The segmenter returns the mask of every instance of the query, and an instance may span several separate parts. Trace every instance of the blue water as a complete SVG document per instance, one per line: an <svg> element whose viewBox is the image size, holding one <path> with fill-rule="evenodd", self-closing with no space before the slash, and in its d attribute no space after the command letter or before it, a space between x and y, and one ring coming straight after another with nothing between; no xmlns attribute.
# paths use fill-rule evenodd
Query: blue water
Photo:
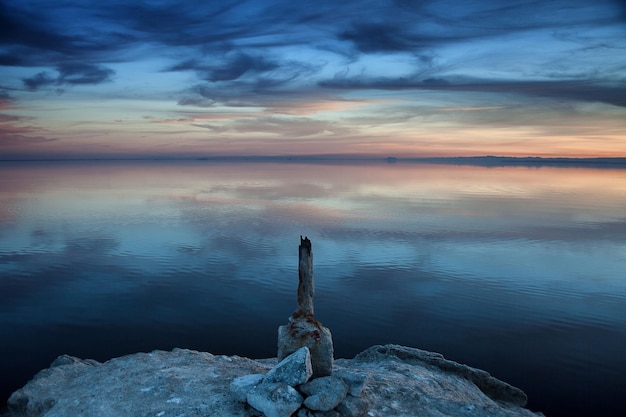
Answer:
<svg viewBox="0 0 626 417"><path fill-rule="evenodd" d="M626 416L626 173L624 169L485 167L414 164L372 164L218 163L208 161L182 162L76 162L0 163L0 402L62 353L103 361L127 353L177 347L254 357L275 357L277 329L295 309L299 235L307 235L313 243L316 317L333 332L336 357L350 357L374 344L395 343L441 352L450 359L478 367L528 392L530 409L543 411L548 417Z"/></svg>

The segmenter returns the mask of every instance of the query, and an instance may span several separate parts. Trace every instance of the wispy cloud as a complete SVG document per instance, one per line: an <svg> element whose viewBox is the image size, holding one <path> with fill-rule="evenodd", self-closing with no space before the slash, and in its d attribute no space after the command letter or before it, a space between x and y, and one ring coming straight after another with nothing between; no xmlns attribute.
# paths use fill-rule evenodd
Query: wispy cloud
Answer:
<svg viewBox="0 0 626 417"><path fill-rule="evenodd" d="M8 92L1 90L0 91L0 110L4 110L9 108L10 107L11 97Z"/></svg>
<svg viewBox="0 0 626 417"><path fill-rule="evenodd" d="M273 136L280 136L288 138L298 138L312 136L337 136L351 133L350 129L342 124L302 117L260 117L258 118L240 118L226 124L195 124L195 126L207 128L212 131L221 133L228 132L234 132L242 134L257 134L261 133Z"/></svg>
<svg viewBox="0 0 626 417"><path fill-rule="evenodd" d="M13 99L6 91L0 91L0 111L4 111L0 115L0 147L4 150L23 147L27 147L41 143L53 141L57 139L42 136L43 130L32 125L33 118L10 113L7 112L15 109L13 103Z"/></svg>

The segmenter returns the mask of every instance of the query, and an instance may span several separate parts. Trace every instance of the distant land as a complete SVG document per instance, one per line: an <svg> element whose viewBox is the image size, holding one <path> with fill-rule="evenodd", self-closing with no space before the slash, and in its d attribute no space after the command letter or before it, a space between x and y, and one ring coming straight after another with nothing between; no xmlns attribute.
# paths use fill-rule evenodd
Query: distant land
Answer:
<svg viewBox="0 0 626 417"><path fill-rule="evenodd" d="M388 163L421 163L442 164L469 165L490 167L509 166L518 166L537 167L541 166L580 167L607 168L626 168L626 158L620 157L580 158L552 157L517 157L495 156L473 156L469 157L445 157L423 158L403 158L389 157L386 159Z"/></svg>
<svg viewBox="0 0 626 417"><path fill-rule="evenodd" d="M321 155L231 155L151 157L132 156L126 157L96 157L48 158L0 159L0 162L69 162L92 161L118 161L122 162L143 161L151 162L182 161L228 162L239 163L245 162L270 163L318 163L327 164L364 163L417 164L469 165L473 166L494 167L516 166L535 167L547 166L556 167L578 167L626 169L626 157L607 157L585 158L555 157L543 157L477 156L439 157L402 157L390 156L386 157L363 155Z"/></svg>

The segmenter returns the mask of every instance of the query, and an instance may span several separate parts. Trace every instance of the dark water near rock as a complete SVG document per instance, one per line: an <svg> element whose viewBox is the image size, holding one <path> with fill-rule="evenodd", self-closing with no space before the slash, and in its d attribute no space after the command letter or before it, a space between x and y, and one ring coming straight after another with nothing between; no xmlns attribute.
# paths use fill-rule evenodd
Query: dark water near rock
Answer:
<svg viewBox="0 0 626 417"><path fill-rule="evenodd" d="M279 163L218 163L200 162L150 162L0 163L0 399L3 404L7 396L62 353L101 360L133 352L178 347L254 357L275 356L277 330L295 308L299 235L306 235L313 241L316 287L316 317L333 331L336 357L350 357L373 344L396 343L440 352L450 359L478 367L528 392L531 409L544 411L547 416L626 416L626 223L626 170L559 168L495 168L414 164L311 165Z"/></svg>

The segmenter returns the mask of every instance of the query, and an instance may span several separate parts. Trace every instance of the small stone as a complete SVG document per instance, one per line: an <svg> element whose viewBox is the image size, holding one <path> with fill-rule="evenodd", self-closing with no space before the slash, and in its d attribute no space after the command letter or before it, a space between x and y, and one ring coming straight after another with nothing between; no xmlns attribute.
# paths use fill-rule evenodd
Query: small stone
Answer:
<svg viewBox="0 0 626 417"><path fill-rule="evenodd" d="M297 415L296 413L296 417L315 417L313 411L309 410L308 409L303 407L299 409Z"/></svg>
<svg viewBox="0 0 626 417"><path fill-rule="evenodd" d="M366 399L349 395L337 406L337 410L342 416L349 417L359 417L364 415L368 412L369 408L369 403Z"/></svg>
<svg viewBox="0 0 626 417"><path fill-rule="evenodd" d="M348 386L340 379L332 376L328 376L315 379L307 383L300 386L300 391L308 396L304 401L304 405L311 410L330 411L345 399L348 392Z"/></svg>
<svg viewBox="0 0 626 417"><path fill-rule="evenodd" d="M245 402L249 391L262 382L265 377L263 374L249 374L236 378L231 382L230 387L230 393L237 401L241 402Z"/></svg>
<svg viewBox="0 0 626 417"><path fill-rule="evenodd" d="M275 366L266 374L265 379L266 382L282 382L293 387L307 382L313 373L310 353L308 347L302 347L284 359Z"/></svg>
<svg viewBox="0 0 626 417"><path fill-rule="evenodd" d="M252 389L247 396L247 402L254 408L262 412L268 417L289 417L297 410L301 407L304 398L292 387L284 383L276 382L275 383L263 382Z"/></svg>
<svg viewBox="0 0 626 417"><path fill-rule="evenodd" d="M363 372L354 371L346 369L339 369L333 372L333 376L340 378L348 385L349 389L349 395L356 397L359 397L361 394L369 375L367 373Z"/></svg>

